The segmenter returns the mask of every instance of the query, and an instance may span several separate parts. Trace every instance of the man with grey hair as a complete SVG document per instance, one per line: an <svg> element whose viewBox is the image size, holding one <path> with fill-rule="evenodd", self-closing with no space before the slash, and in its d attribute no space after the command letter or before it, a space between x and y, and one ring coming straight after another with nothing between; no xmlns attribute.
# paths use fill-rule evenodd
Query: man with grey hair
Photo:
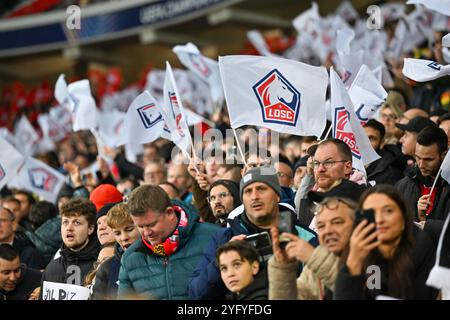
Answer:
<svg viewBox="0 0 450 320"><path fill-rule="evenodd" d="M320 202L315 209L316 223L319 240L319 246L315 248L302 239L292 234L282 234L283 237L287 237L291 240L284 249L280 248L278 239L279 233L277 228L271 228L274 254L268 263L269 281L269 299L280 299L289 300L293 299L306 300L314 300L331 299L335 281L338 273L339 258L349 241L353 228L356 205L352 200L340 197L327 197ZM299 278L295 277L299 262L306 264Z"/></svg>

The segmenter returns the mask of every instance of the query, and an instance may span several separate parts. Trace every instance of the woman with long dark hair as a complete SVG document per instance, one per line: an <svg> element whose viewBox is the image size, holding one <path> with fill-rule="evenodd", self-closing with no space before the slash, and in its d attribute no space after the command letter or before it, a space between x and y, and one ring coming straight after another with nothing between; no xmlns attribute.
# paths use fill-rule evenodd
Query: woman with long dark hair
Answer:
<svg viewBox="0 0 450 320"><path fill-rule="evenodd" d="M435 248L427 234L414 224L412 213L398 190L389 185L379 185L367 190L361 197L359 205L359 211L373 209L374 222L370 223L365 219L355 225L348 247L342 257L342 267L338 275L335 286L334 299L373 299L380 294L400 299L436 299L437 291L429 287L425 283L435 260Z"/></svg>

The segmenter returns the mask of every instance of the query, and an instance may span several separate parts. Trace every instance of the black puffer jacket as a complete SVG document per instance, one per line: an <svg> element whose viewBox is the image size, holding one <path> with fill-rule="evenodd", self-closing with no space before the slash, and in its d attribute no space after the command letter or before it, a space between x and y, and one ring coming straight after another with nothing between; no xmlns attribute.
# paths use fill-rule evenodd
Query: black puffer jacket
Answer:
<svg viewBox="0 0 450 320"><path fill-rule="evenodd" d="M393 185L397 182L404 177L403 172L407 165L406 157L402 153L400 148L395 145L385 145L383 149L380 153L381 158L372 163L366 168L367 178L368 181L374 181L378 184L389 184Z"/></svg>
<svg viewBox="0 0 450 320"><path fill-rule="evenodd" d="M86 275L90 272L93 267L93 263L97 260L98 254L101 248L96 236L91 235L89 243L85 248L78 252L74 252L69 249L63 244L63 245L60 251L60 256L50 262L45 269L42 279L41 288L42 288L43 281L46 281L79 285L83 286ZM43 293L41 289L40 300Z"/></svg>
<svg viewBox="0 0 450 320"><path fill-rule="evenodd" d="M414 211L416 220L418 220L417 203L421 195L420 186L420 182L431 188L434 180L430 177L423 177L417 167L413 168L407 175L394 186L401 192L402 192L406 200ZM437 192L432 210L427 217L427 220L445 220L450 210L450 185L440 176L436 184Z"/></svg>
<svg viewBox="0 0 450 320"><path fill-rule="evenodd" d="M35 288L39 287L42 275L42 273L38 270L28 268L25 264L21 264L21 276L16 287L13 291L9 292L5 292L0 289L0 300L27 300L29 296L34 290Z"/></svg>
<svg viewBox="0 0 450 320"><path fill-rule="evenodd" d="M37 249L24 232L16 232L12 245L15 250L19 253L20 257L20 261L25 264L30 268L41 270L41 269L45 268L45 263L44 259Z"/></svg>

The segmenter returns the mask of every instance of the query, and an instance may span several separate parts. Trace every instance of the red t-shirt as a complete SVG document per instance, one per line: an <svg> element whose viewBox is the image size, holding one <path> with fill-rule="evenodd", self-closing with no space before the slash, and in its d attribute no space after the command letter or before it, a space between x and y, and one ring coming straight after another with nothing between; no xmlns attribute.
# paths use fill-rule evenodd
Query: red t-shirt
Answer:
<svg viewBox="0 0 450 320"><path fill-rule="evenodd" d="M432 210L434 206L434 203L437 191L438 188L436 186L433 190L433 194L432 192L430 199L429 197L430 204L426 212L427 217ZM428 187L424 186L426 185L420 184L421 196L427 195L430 193L431 189L431 187Z"/></svg>

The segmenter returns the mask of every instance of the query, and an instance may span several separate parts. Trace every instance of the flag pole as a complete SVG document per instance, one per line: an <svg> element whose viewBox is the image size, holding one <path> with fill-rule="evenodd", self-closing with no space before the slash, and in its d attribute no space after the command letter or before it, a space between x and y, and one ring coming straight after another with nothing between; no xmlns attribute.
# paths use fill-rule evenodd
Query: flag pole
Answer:
<svg viewBox="0 0 450 320"><path fill-rule="evenodd" d="M432 193L434 189L438 179L441 173L442 169L442 164L438 172L434 181L431 189L429 195L431 196Z"/></svg>
<svg viewBox="0 0 450 320"><path fill-rule="evenodd" d="M236 133L235 128L232 128L233 133L238 147L238 149L240 153L245 166L247 166L247 164L245 160L245 157L240 144Z"/></svg>

